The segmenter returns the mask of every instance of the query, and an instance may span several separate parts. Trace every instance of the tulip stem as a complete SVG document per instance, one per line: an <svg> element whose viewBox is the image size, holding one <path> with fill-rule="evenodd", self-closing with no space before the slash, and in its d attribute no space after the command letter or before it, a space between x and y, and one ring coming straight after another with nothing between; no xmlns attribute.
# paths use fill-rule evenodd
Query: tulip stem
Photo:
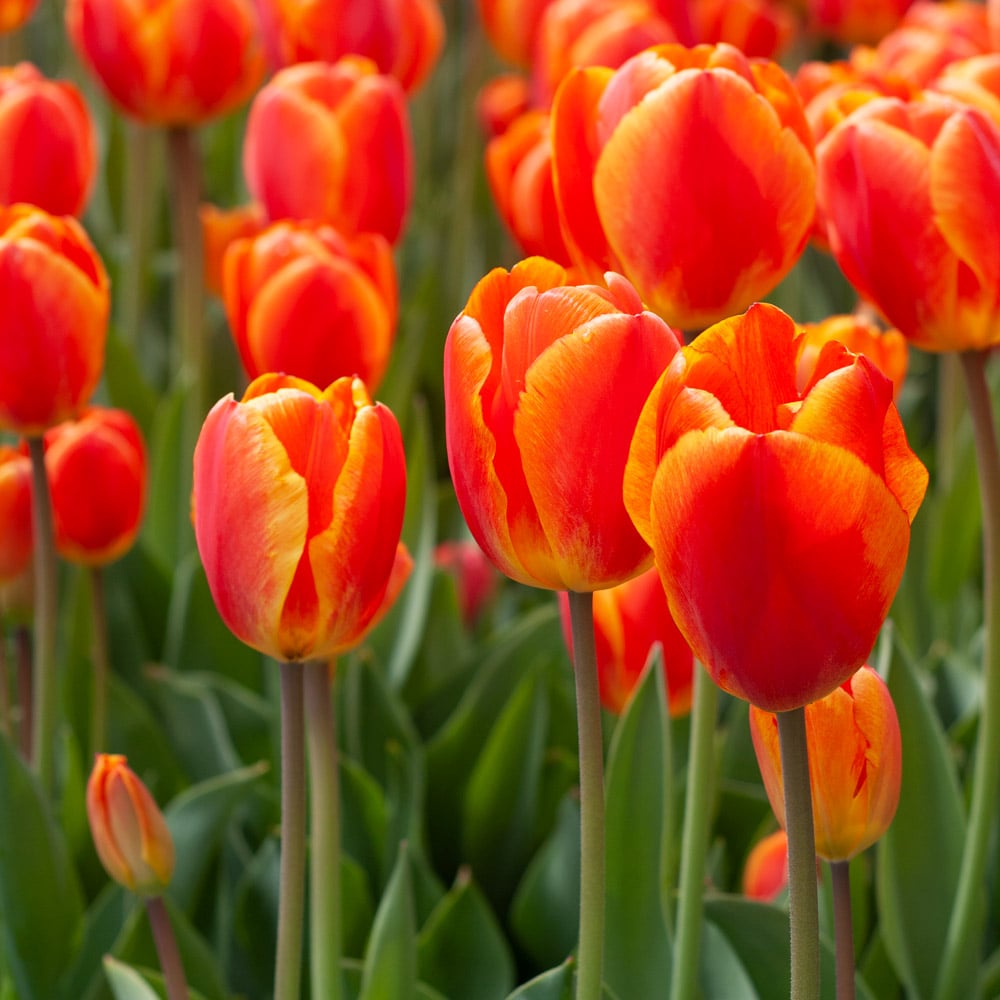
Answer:
<svg viewBox="0 0 1000 1000"><path fill-rule="evenodd" d="M777 713L788 845L790 939L791 951L791 1000L818 1000L820 993L820 964L818 908L814 830L804 707Z"/></svg>
<svg viewBox="0 0 1000 1000"><path fill-rule="evenodd" d="M573 643L578 727L581 823L581 881L578 953L577 1000L600 1000L602 988L605 910L605 830L602 726L595 647L593 615L593 594L569 591L568 595Z"/></svg>
<svg viewBox="0 0 1000 1000"><path fill-rule="evenodd" d="M105 748L106 736L106 721L107 691L109 664L106 600L103 572L100 567L93 567L90 572L93 640L93 690L92 694L90 738L91 759Z"/></svg>
<svg viewBox="0 0 1000 1000"><path fill-rule="evenodd" d="M977 922L982 916L983 887L992 825L996 816L1000 786L1000 624L1000 587L996 576L1000 571L1000 457L989 390L985 375L988 351L971 351L960 355L967 388L967 400L972 420L977 458L983 519L983 590L985 629L982 702L975 755L970 810L959 879L935 993L936 1000L950 1000L963 994L962 971L971 941L978 940Z"/></svg>
<svg viewBox="0 0 1000 1000"><path fill-rule="evenodd" d="M850 868L848 861L830 862L834 915L836 973L836 1000L855 1000L855 972L853 927L851 901Z"/></svg>
<svg viewBox="0 0 1000 1000"><path fill-rule="evenodd" d="M704 874L708 844L711 808L714 792L714 739L718 701L718 689L703 666L696 661L694 665L694 685L689 743L689 757L681 847L681 863L678 892L677 935L675 940L670 993L671 1000L691 1000L698 995L698 968L703 907Z"/></svg>
<svg viewBox="0 0 1000 1000"><path fill-rule="evenodd" d="M49 794L54 792L54 756L57 721L57 669L55 653L58 575L51 496L45 468L43 440L41 434L27 438L32 467L32 508L35 542L34 568L35 572L34 611L32 762L43 790Z"/></svg>
<svg viewBox="0 0 1000 1000"><path fill-rule="evenodd" d="M19 728L19 745L23 759L30 764L32 749L33 700L31 633L25 625L17 625L15 632L15 645L17 669L18 698L20 711Z"/></svg>
<svg viewBox="0 0 1000 1000"><path fill-rule="evenodd" d="M274 1000L299 1000L302 956L305 860L305 750L303 736L303 668L300 663L288 662L280 665L281 687L281 852L278 922Z"/></svg>
<svg viewBox="0 0 1000 1000"><path fill-rule="evenodd" d="M188 1000L188 990L183 966L170 920L162 897L158 896L146 899L146 910L166 987L167 1000Z"/></svg>
<svg viewBox="0 0 1000 1000"><path fill-rule="evenodd" d="M304 674L310 781L310 882L311 996L328 1000L340 1000L342 995L340 965L341 947L340 892L340 825L338 755L330 678L332 665L323 660L305 663Z"/></svg>

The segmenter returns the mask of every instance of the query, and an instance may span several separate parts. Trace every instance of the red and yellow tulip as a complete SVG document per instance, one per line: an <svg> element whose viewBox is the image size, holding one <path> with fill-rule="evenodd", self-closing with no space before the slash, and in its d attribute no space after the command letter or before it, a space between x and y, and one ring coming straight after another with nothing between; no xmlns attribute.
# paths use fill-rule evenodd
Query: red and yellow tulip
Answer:
<svg viewBox="0 0 1000 1000"><path fill-rule="evenodd" d="M16 579L30 567L33 551L32 476L31 460L24 450L7 445L0 445L0 584L6 584Z"/></svg>

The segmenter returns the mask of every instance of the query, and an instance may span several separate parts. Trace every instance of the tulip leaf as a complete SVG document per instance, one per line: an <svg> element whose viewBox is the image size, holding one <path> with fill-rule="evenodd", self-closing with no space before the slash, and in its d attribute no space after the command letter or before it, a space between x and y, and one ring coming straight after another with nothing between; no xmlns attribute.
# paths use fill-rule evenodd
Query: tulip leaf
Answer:
<svg viewBox="0 0 1000 1000"><path fill-rule="evenodd" d="M279 887L280 849L277 837L269 836L262 843L253 856L249 858L233 891L232 922L232 936L235 947L230 964L238 980L233 985L243 993L253 983L272 983L274 979L275 951Z"/></svg>
<svg viewBox="0 0 1000 1000"><path fill-rule="evenodd" d="M180 497L181 445L182 425L186 393L182 388L162 397L156 410L148 440L149 454L149 481L158 485L149 494L143 529L143 538L153 554L165 566L177 566L181 552L181 540L191 528L182 533L182 518L188 516L188 505L186 499ZM185 460L190 463L190 454Z"/></svg>
<svg viewBox="0 0 1000 1000"><path fill-rule="evenodd" d="M383 789L362 766L343 753L340 757L341 835L343 848L368 874L373 886L381 886L388 876L383 869L385 845L387 841L388 812Z"/></svg>
<svg viewBox="0 0 1000 1000"><path fill-rule="evenodd" d="M893 823L878 846L876 889L886 949L909 996L919 998L929 996L940 966L957 884L965 833L962 798L943 731L928 700L915 666L897 641L886 677L900 721L902 735L902 784L899 804ZM977 935L967 941L964 982L969 996L975 973Z"/></svg>
<svg viewBox="0 0 1000 1000"><path fill-rule="evenodd" d="M465 1000L503 1000L515 982L515 970L512 955L492 910L472 880L468 871L463 869L452 888L433 911L421 931L418 943L418 963L421 980L449 997L461 997Z"/></svg>
<svg viewBox="0 0 1000 1000"><path fill-rule="evenodd" d="M115 407L126 410L133 416L147 439L151 431L157 404L157 395L146 381L135 356L127 347L115 327L111 325L106 339L104 377L111 403Z"/></svg>
<svg viewBox="0 0 1000 1000"><path fill-rule="evenodd" d="M664 868L670 855L672 782L670 725L661 650L657 646L613 734L606 775L606 914L604 980L616 992L625 997L653 996L670 979L671 949L665 914L664 888L668 875Z"/></svg>
<svg viewBox="0 0 1000 1000"><path fill-rule="evenodd" d="M9 973L20 1000L50 1000L58 996L57 985L72 958L76 934L83 916L82 896L63 836L54 820L36 779L6 738L0 737L0 932L2 936L3 964Z"/></svg>
<svg viewBox="0 0 1000 1000"><path fill-rule="evenodd" d="M153 970L138 969L117 960L111 956L104 956L103 966L115 1000L167 1000L167 992L163 975ZM204 1000L203 995L197 991L188 987L187 1000Z"/></svg>
<svg viewBox="0 0 1000 1000"><path fill-rule="evenodd" d="M574 961L571 957L561 965L545 972L521 986L508 996L507 1000L573 1000L575 993L574 985L575 979ZM602 986L602 1000L629 1000L629 998L620 998L608 988L606 984Z"/></svg>

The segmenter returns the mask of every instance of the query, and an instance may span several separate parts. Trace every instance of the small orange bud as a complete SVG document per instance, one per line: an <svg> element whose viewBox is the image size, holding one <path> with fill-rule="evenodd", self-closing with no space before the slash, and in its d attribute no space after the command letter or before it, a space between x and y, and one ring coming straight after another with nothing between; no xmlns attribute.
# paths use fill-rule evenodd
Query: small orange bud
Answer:
<svg viewBox="0 0 1000 1000"><path fill-rule="evenodd" d="M784 829L780 829L757 842L748 854L742 877L742 893L749 898L767 902L773 902L788 885L788 848L787 835Z"/></svg>

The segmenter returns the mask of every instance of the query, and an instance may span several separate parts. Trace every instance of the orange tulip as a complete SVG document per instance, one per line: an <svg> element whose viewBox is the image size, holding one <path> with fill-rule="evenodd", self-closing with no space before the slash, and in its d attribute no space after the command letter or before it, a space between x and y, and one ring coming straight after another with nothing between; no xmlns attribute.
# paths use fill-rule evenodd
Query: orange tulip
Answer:
<svg viewBox="0 0 1000 1000"><path fill-rule="evenodd" d="M774 306L760 305L710 328L677 355L651 393L638 422L625 473L624 502L641 534L652 544L672 615L694 652L722 689L771 711L796 708L825 695L847 679L869 655L903 574L912 520L926 490L927 472L908 446L888 379L867 359L830 342L826 347L804 392L796 385L798 345L793 321Z"/></svg>
<svg viewBox="0 0 1000 1000"><path fill-rule="evenodd" d="M748 59L734 48L725 44L686 49L678 45L657 46L631 59L616 71L594 68L571 71L557 93L552 112L553 171L564 234L575 263L592 273L610 268L628 276L650 307L674 326L695 330L734 312L770 291L793 265L805 247L814 212L814 165L811 139L798 97L789 79L776 63Z"/></svg>
<svg viewBox="0 0 1000 1000"><path fill-rule="evenodd" d="M380 73L394 76L408 92L415 91L431 72L443 48L445 30L443 17L437 0L367 0L363 3L346 0L323 0L307 3L296 0L261 0L258 5L266 47L273 65L278 68L297 63L316 61L334 62L347 55L360 55L372 60Z"/></svg>
<svg viewBox="0 0 1000 1000"><path fill-rule="evenodd" d="M16 579L30 567L33 553L32 480L31 462L24 450L0 444L0 584L5 584Z"/></svg>
<svg viewBox="0 0 1000 1000"><path fill-rule="evenodd" d="M848 279L907 339L927 351L982 349L1000 343L1000 261L996 249L1000 234L997 206L1000 202L1000 127L981 111L929 93L925 99L907 103L888 98L869 101L832 130L818 147L819 195L831 250Z"/></svg>
<svg viewBox="0 0 1000 1000"><path fill-rule="evenodd" d="M334 64L306 63L283 69L259 92L251 107L245 138L243 162L248 185L270 221L288 218L330 222L345 234L376 231L394 243L401 233L412 194L413 152L404 93L396 79L378 73L373 62L359 57L347 57Z"/></svg>
<svg viewBox="0 0 1000 1000"><path fill-rule="evenodd" d="M140 429L129 413L119 409L91 407L78 420L61 424L47 432L45 439L45 462L51 490L57 552L69 561L89 566L101 566L120 558L133 544L140 528L146 497L147 465L146 449Z"/></svg>
<svg viewBox="0 0 1000 1000"><path fill-rule="evenodd" d="M608 275L607 286L569 284L566 269L544 258L529 258L508 271L496 268L478 283L462 313L454 320L445 344L444 385L448 458L458 501L475 539L502 573L526 584L557 590L592 591L620 583L650 566L652 553L630 523L622 502L620 484L631 434L643 401L679 344L673 332L657 317L644 309L635 289L618 275Z"/></svg>
<svg viewBox="0 0 1000 1000"><path fill-rule="evenodd" d="M206 418L195 450L193 512L196 540L216 607L227 626L243 643L283 661L328 658L357 643L380 610L396 561L404 508L406 471L401 436L394 416L383 404L373 404L361 380L342 377L323 390L292 376L264 375L252 382L240 402L229 395L218 402Z"/></svg>
<svg viewBox="0 0 1000 1000"><path fill-rule="evenodd" d="M787 835L782 828L761 839L750 851L745 864L742 879L742 891L745 896L764 902L773 902L788 886L788 850Z"/></svg>
<svg viewBox="0 0 1000 1000"><path fill-rule="evenodd" d="M356 375L374 390L385 372L395 332L397 301L396 276L391 247L383 237L369 232L347 240L328 225L283 223L278 223L253 238L235 241L227 251L224 263L223 292L229 324L245 369L251 378L272 371L281 371L324 386L344 375Z"/></svg>
<svg viewBox="0 0 1000 1000"><path fill-rule="evenodd" d="M484 84L476 98L476 118L483 133L488 140L501 135L523 114L528 111L532 103L530 82L526 76L520 73L506 73L492 78Z"/></svg>
<svg viewBox="0 0 1000 1000"><path fill-rule="evenodd" d="M204 259L205 287L220 298L223 293L223 264L225 253L231 245L239 239L254 237L268 227L261 207L253 202L230 209L223 209L208 203L199 206Z"/></svg>
<svg viewBox="0 0 1000 1000"><path fill-rule="evenodd" d="M700 40L713 44L724 42L734 46L749 57L773 59L786 50L797 34L797 19L788 5L774 0L697 0L692 10L696 34Z"/></svg>
<svg viewBox="0 0 1000 1000"><path fill-rule="evenodd" d="M601 702L608 711L618 714L622 713L640 679L654 645L658 643L662 649L664 674L667 684L668 706L671 717L676 718L689 714L692 701L693 657L689 647L673 621L657 571L653 568L618 586L595 592L593 602L596 658ZM564 637L572 658L573 654L568 594L560 593L559 599Z"/></svg>
<svg viewBox="0 0 1000 1000"><path fill-rule="evenodd" d="M30 205L0 206L0 340L0 426L27 435L35 434L78 413L95 389L102 373L109 303L109 283L104 267L81 226L71 217L54 217Z"/></svg>
<svg viewBox="0 0 1000 1000"><path fill-rule="evenodd" d="M0 68L0 147L10 153L0 159L0 204L31 203L53 214L79 215L92 188L96 167L96 142L93 124L81 94L71 83L46 79L31 63L21 63L12 68Z"/></svg>
<svg viewBox="0 0 1000 1000"><path fill-rule="evenodd" d="M898 26L908 8L913 4L912 0L824 0L809 0L809 15L814 28L825 36L845 45L876 43Z"/></svg>
<svg viewBox="0 0 1000 1000"><path fill-rule="evenodd" d="M24 25L30 18L37 6L38 0L0 0L0 34L12 32Z"/></svg>
<svg viewBox="0 0 1000 1000"><path fill-rule="evenodd" d="M87 785L86 804L90 829L99 858L110 877L129 890L143 896L158 896L165 890L173 874L175 857L173 841L162 814L143 782L129 769L125 756L98 753Z"/></svg>
<svg viewBox="0 0 1000 1000"><path fill-rule="evenodd" d="M823 699L804 706L817 856L832 862L847 861L878 840L890 826L898 804L901 779L901 739L897 714L887 685L871 667L865 665ZM776 716L751 705L750 721L753 743L770 803L779 820L784 826L784 804L781 763Z"/></svg>
<svg viewBox="0 0 1000 1000"><path fill-rule="evenodd" d="M478 0L480 19L486 35L494 49L506 60L514 65L526 68L530 65L535 41L542 16L552 0Z"/></svg>
<svg viewBox="0 0 1000 1000"><path fill-rule="evenodd" d="M233 110L246 101L258 85L265 69L256 16L248 0L67 0L66 27L79 58L97 78L111 99L126 113L146 123L166 125L194 125Z"/></svg>

